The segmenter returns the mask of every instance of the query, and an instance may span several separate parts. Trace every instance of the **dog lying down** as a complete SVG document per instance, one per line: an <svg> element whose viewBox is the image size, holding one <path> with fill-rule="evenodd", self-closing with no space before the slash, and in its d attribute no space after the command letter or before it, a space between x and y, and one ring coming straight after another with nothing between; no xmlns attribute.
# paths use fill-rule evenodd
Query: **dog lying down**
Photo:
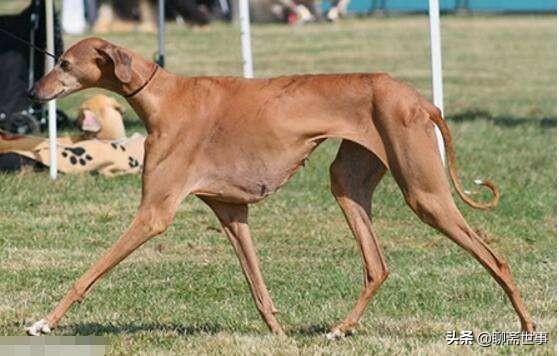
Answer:
<svg viewBox="0 0 559 356"><path fill-rule="evenodd" d="M102 95L97 95L81 104L76 124L83 134L76 136L59 137L57 141L58 171L65 173L78 173L93 172L108 176L141 172L144 153L144 145L145 137L139 134L134 134L130 138L126 137L122 116L124 109L115 99ZM50 166L50 153L49 142L47 138L32 136L11 135L6 133L0 133L0 171L13 171L20 170L25 166L31 166L38 171Z"/></svg>
<svg viewBox="0 0 559 356"><path fill-rule="evenodd" d="M122 116L125 111L124 107L114 98L99 94L85 101L81 104L76 124L78 128L82 131L82 135L73 140L81 141L89 139L95 139L112 141L125 139L126 135Z"/></svg>

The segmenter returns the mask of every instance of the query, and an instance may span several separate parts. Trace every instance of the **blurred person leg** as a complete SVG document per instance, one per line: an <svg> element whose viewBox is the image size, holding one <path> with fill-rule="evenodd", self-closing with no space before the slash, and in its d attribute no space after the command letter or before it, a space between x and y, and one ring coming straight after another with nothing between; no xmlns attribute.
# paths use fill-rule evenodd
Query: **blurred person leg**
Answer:
<svg viewBox="0 0 559 356"><path fill-rule="evenodd" d="M209 15L200 10L195 0L171 0L170 4L181 16L184 20L189 21L198 26L205 26L209 25L210 21Z"/></svg>
<svg viewBox="0 0 559 356"><path fill-rule="evenodd" d="M155 33L157 30L157 15L155 9L154 3L149 0L139 0L139 6L140 24L138 28L139 32Z"/></svg>
<svg viewBox="0 0 559 356"><path fill-rule="evenodd" d="M96 19L92 29L93 32L100 34L109 32L111 29L111 25L114 19L114 12L111 4L107 3L101 4L97 13Z"/></svg>
<svg viewBox="0 0 559 356"><path fill-rule="evenodd" d="M64 31L69 34L75 34L73 35L81 34L85 31L86 25L84 4L83 0L64 0L62 10L62 26Z"/></svg>
<svg viewBox="0 0 559 356"><path fill-rule="evenodd" d="M328 12L326 18L331 21L335 21L347 14L347 6L349 5L350 1L351 0L340 0L332 3L332 7Z"/></svg>

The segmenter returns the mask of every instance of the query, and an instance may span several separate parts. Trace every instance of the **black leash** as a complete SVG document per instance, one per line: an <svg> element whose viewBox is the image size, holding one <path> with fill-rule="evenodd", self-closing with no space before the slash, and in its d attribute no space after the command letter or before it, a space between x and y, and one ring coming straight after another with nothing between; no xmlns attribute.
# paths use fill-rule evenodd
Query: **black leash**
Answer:
<svg viewBox="0 0 559 356"><path fill-rule="evenodd" d="M55 55L37 46L32 44L28 41L4 29L0 27L0 32L1 32L16 40L17 40L40 52L51 57L55 59L55 61L59 58Z"/></svg>

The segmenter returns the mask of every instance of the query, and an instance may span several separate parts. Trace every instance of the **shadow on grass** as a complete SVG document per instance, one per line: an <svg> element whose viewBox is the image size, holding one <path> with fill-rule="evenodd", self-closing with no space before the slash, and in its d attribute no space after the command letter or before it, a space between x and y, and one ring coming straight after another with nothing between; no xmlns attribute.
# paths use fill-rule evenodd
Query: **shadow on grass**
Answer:
<svg viewBox="0 0 559 356"><path fill-rule="evenodd" d="M545 128L553 128L557 127L557 119L553 117L543 117L539 118L519 117L499 115L495 116L487 111L481 110L468 110L457 114L446 116L445 119L458 123L482 120L490 122L497 126L510 127L514 127L522 125L533 125Z"/></svg>
<svg viewBox="0 0 559 356"><path fill-rule="evenodd" d="M144 324L140 323L122 324L110 324L88 323L83 323L81 324L71 324L64 327L66 333L74 335L92 335L115 334L131 334L141 332L154 332L152 331L172 332L180 335L215 334L228 330L221 325L217 324L184 325L176 324L164 324L154 323Z"/></svg>
<svg viewBox="0 0 559 356"><path fill-rule="evenodd" d="M330 332L331 326L332 325L327 325L323 324L319 325L315 324L311 324L313 325L303 326L293 330L287 331L288 336L289 335L310 336L323 335L329 332Z"/></svg>
<svg viewBox="0 0 559 356"><path fill-rule="evenodd" d="M117 324L83 323L81 324L72 324L63 326L64 334L75 335L93 335L116 334L132 334L140 332L172 332L176 334L185 336L192 335L208 334L213 335L223 331L235 331L218 324L209 323L194 325L167 324L153 323L145 324L139 323ZM319 325L313 323L312 325L304 326L291 330L286 330L286 333L291 336L311 336L324 335L329 332L331 326L323 324Z"/></svg>

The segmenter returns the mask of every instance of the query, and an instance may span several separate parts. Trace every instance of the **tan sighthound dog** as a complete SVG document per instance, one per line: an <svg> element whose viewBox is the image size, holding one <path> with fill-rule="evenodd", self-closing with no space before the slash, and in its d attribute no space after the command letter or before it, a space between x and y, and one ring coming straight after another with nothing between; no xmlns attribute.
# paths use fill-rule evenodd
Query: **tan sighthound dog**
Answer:
<svg viewBox="0 0 559 356"><path fill-rule="evenodd" d="M106 253L77 281L53 311L26 330L33 335L49 332L73 304L83 298L95 282L146 241L166 230L182 200L190 193L199 197L215 212L238 256L259 312L273 333L284 333L275 316L277 311L265 285L247 222L248 204L257 202L276 191L295 173L309 154L325 139L335 137L343 139L338 153L330 168L332 191L345 216L361 250L365 272L364 285L354 308L344 320L332 329L329 338L340 337L351 331L362 315L368 302L388 275L385 259L371 226L370 212L373 190L389 168L411 209L426 223L437 229L474 256L504 289L519 317L522 329L531 332L534 327L506 262L492 251L468 225L455 205L436 144L433 122L439 127L444 137L451 180L462 200L474 208L490 208L497 204L498 192L491 182L477 182L493 190L494 199L488 204L476 203L463 193L457 176L454 152L450 133L438 110L415 90L385 74L355 74L287 76L270 79L245 79L233 77L178 77L126 49L97 38L90 38L77 43L64 54L56 67L36 84L29 96L42 101L62 97L85 88L99 87L111 90L125 97L143 121L148 131L144 163L142 197L138 212L130 227Z"/></svg>

